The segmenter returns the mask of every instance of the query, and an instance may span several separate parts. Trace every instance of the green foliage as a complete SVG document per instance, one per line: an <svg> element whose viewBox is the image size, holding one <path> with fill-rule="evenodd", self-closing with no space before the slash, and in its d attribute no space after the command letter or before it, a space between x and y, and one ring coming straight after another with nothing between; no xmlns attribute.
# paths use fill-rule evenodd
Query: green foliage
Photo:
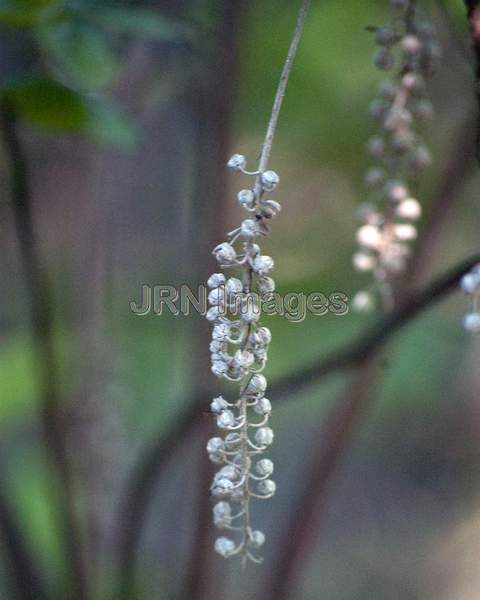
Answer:
<svg viewBox="0 0 480 600"><path fill-rule="evenodd" d="M119 66L117 57L108 44L105 35L98 29L83 21L77 20L67 20L58 22L54 21L40 26L36 30L37 38L43 49L48 53L49 57L68 77L71 81L81 89L88 90L102 88L110 84L118 73Z"/></svg>
<svg viewBox="0 0 480 600"><path fill-rule="evenodd" d="M14 83L3 90L3 94L11 104L19 116L31 124L35 125L54 133L75 133L84 134L97 141L107 143L113 143L126 148L132 147L136 140L135 131L133 127L112 104L88 97L51 79L28 77Z"/></svg>
<svg viewBox="0 0 480 600"><path fill-rule="evenodd" d="M54 10L57 4L57 0L0 0L0 24L15 27L27 28L42 20L50 15L52 9Z"/></svg>
<svg viewBox="0 0 480 600"><path fill-rule="evenodd" d="M58 134L80 134L95 142L112 144L128 150L136 144L137 134L135 127L109 99L97 93L112 85L119 71L119 57L112 44L112 34L123 34L169 42L191 39L191 31L155 11L141 8L103 5L99 3L79 3L74 5L56 0L0 0L0 25L25 29L34 41L47 67L43 73L19 73L15 81L7 83L0 93L9 100L20 118L51 133Z"/></svg>

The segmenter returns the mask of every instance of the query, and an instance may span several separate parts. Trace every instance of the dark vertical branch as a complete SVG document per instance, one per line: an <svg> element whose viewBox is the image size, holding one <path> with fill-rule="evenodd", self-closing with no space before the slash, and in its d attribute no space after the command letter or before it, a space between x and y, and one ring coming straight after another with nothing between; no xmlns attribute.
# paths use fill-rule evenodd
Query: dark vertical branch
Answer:
<svg viewBox="0 0 480 600"><path fill-rule="evenodd" d="M17 600L48 600L49 596L44 586L36 565L33 560L17 522L2 489L0 489L0 536L1 546L8 564L11 575L11 580L16 590L16 595L11 597L19 598Z"/></svg>
<svg viewBox="0 0 480 600"><path fill-rule="evenodd" d="M469 23L472 43L476 63L475 67L476 83L476 90L479 108L477 131L477 157L480 161L480 0L465 0L465 4L467 9L467 15Z"/></svg>
<svg viewBox="0 0 480 600"><path fill-rule="evenodd" d="M1 105L1 125L6 153L9 166L11 196L15 227L18 238L21 260L26 282L30 313L35 364L39 380L41 417L48 455L56 482L62 531L70 570L72 590L75 598L84 600L88 597L86 575L83 562L81 533L75 513L72 476L70 471L60 412L61 401L54 347L54 318L52 308L53 299L45 268L39 252L32 219L27 161L17 133L16 114L7 102Z"/></svg>

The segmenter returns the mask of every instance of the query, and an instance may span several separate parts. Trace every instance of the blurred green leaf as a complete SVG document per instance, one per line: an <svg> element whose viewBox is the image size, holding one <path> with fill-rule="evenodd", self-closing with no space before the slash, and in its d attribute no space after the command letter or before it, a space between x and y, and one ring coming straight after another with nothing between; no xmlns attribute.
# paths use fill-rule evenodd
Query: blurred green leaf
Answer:
<svg viewBox="0 0 480 600"><path fill-rule="evenodd" d="M82 134L95 141L130 148L135 144L137 135L133 126L126 117L121 114L115 106L97 99L85 96L52 80L39 78L28 78L11 85L3 92L15 109L20 117L33 124L55 133L77 133Z"/></svg>
<svg viewBox="0 0 480 600"><path fill-rule="evenodd" d="M162 41L176 41L188 37L188 28L154 10L133 8L129 9L114 7L97 7L90 17L93 21L111 31L129 34L139 37L150 38Z"/></svg>
<svg viewBox="0 0 480 600"><path fill-rule="evenodd" d="M34 124L56 132L79 132L84 130L88 120L88 110L82 95L50 79L38 78L25 78L9 86L4 92L7 97L20 117Z"/></svg>
<svg viewBox="0 0 480 600"><path fill-rule="evenodd" d="M50 9L56 5L58 0L0 0L0 24L17 27L30 27L38 21L45 17L48 13L48 9Z"/></svg>
<svg viewBox="0 0 480 600"><path fill-rule="evenodd" d="M114 105L110 102L102 102L97 100L88 104L89 114L89 118L84 130L91 139L100 143L110 144L127 149L132 149L136 144L138 140L138 131L133 122L129 119Z"/></svg>
<svg viewBox="0 0 480 600"><path fill-rule="evenodd" d="M57 65L71 78L74 83L85 89L97 89L109 85L118 72L118 62L115 55L108 45L104 34L86 23L75 21L66 21L56 22L52 21L37 28L37 37L41 45Z"/></svg>

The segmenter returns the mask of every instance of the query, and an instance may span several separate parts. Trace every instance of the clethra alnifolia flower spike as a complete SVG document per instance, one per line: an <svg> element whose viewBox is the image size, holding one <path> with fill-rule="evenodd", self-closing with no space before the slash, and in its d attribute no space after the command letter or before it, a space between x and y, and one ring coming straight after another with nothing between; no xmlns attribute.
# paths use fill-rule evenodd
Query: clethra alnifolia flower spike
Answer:
<svg viewBox="0 0 480 600"><path fill-rule="evenodd" d="M213 509L213 520L217 527L241 533L239 541L223 536L215 541L215 552L225 557L241 554L244 559L259 560L251 553L264 544L265 537L262 531L251 529L249 505L251 498L270 498L276 490L276 484L267 478L273 473L273 462L262 455L273 442L274 434L268 423L272 410L272 404L264 395L267 385L265 376L259 373L265 366L268 348L272 337L269 328L259 325L260 313L258 298L275 290L274 280L267 275L274 269L274 260L269 256L262 254L257 240L269 232L263 219L269 219L280 211L280 204L273 200L264 200L263 194L274 190L280 181L275 171L265 171L258 176L253 189L243 189L238 194L238 203L250 214L235 231L230 232L228 240L216 246L213 253L222 268L237 268L238 276L227 277L222 273L214 273L207 282L210 289L208 300L210 307L206 316L214 325L210 347L213 374L220 378L240 382L240 391L237 400L227 401L222 395L212 399L210 408L219 429L226 436L210 438L207 445L207 453L213 463L220 466L211 487L211 495L218 500ZM235 154L227 164L234 170L247 174L245 157Z"/></svg>
<svg viewBox="0 0 480 600"><path fill-rule="evenodd" d="M227 240L216 246L212 252L221 268L238 271L232 277L226 278L223 273L216 273L208 279L210 307L206 316L214 325L210 344L212 373L219 378L238 383L239 389L234 398L226 400L222 395L212 399L210 409L223 436L210 438L207 444L207 452L210 460L219 467L211 487L211 493L217 500L213 510L215 526L232 532L231 538L223 536L215 539L214 550L225 558L240 555L244 564L248 561L261 562L254 552L265 543L265 534L251 525L250 503L253 498L268 499L276 492L276 485L269 477L273 472L273 462L263 455L273 442L274 435L269 423L272 407L270 400L266 398L267 380L261 372L265 367L271 335L270 330L260 325L261 311L260 299L275 290L275 282L269 275L274 267L274 259L262 253L259 242L270 233L270 220L280 212L281 206L277 201L263 197L278 187L280 179L276 172L267 168L281 105L311 0L302 0L288 54L281 74L259 160L258 171L246 171L247 162L245 156L235 153L228 161L227 166L234 171L255 178L251 185L237 192L238 205L247 212L239 227L227 235ZM385 40L390 36L384 31L380 37Z"/></svg>
<svg viewBox="0 0 480 600"><path fill-rule="evenodd" d="M367 205L369 210L362 210L359 216L361 222L356 235L359 248L353 256L353 268L362 273L371 273L373 280L370 289L357 293L353 300L352 309L362 312L372 311L377 303L377 297L381 298L384 310L391 310L393 302L393 285L395 278L405 270L410 252L410 244L417 236L415 223L421 216L422 211L418 199L412 198L409 189L409 180L418 176L420 172L431 164L431 157L418 132L417 123L433 117L433 107L427 96L425 81L434 73L439 61L439 47L434 38L433 31L421 13L415 0L389 0L393 12L390 24L368 28L375 33L376 51L373 62L381 71L391 71L395 65L394 74L380 82L377 97L369 104L369 112L378 123L379 130L367 143L367 151L375 163L366 171L365 182L369 195Z"/></svg>

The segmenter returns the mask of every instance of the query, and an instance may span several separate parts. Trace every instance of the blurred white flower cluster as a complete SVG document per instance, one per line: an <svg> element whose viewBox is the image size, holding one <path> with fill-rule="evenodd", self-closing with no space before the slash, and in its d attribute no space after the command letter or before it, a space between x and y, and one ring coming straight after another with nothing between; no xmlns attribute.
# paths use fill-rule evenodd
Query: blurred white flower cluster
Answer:
<svg viewBox="0 0 480 600"><path fill-rule="evenodd" d="M265 198L265 193L273 191L280 181L275 171L255 172L247 171L245 157L237 154L228 161L228 167L244 174L257 177L253 188L239 191L238 202L249 214L239 227L228 234L228 239L214 249L213 254L223 270L234 269L240 277L227 277L222 273L215 273L207 280L210 291L207 319L214 324L210 346L212 371L217 377L240 383L238 398L230 402L220 396L212 400L210 408L223 435L209 439L207 449L211 461L220 466L212 481L211 492L216 501L213 510L214 524L228 533L215 541L215 550L224 557L241 555L244 561L260 562L254 551L263 545L265 537L262 531L252 529L250 521L250 498L267 499L275 494L276 484L271 478L274 463L263 455L273 441L274 435L268 424L272 407L265 395L267 380L261 373L265 367L271 335L269 329L259 325L260 311L258 298L275 290L275 283L269 275L274 265L272 258L262 254L257 241L270 232L268 221L280 211L281 207L277 202Z"/></svg>
<svg viewBox="0 0 480 600"><path fill-rule="evenodd" d="M463 324L466 331L476 334L480 333L480 264L478 264L468 273L464 275L461 281L461 288L466 294L472 298L472 309L464 317Z"/></svg>
<svg viewBox="0 0 480 600"><path fill-rule="evenodd" d="M359 248L352 258L356 271L373 273L373 282L369 289L357 293L353 300L352 307L360 312L375 309L378 297L382 299L383 307L388 310L392 305L392 284L396 276L404 271L411 251L409 243L417 237L416 221L421 217L421 205L413 195L411 189L422 170L431 165L431 156L418 133L416 125L432 118L434 109L427 96L425 81L436 69L441 55L439 46L434 37L431 26L419 10L414 0L391 0L393 15L389 25L369 28L374 32L377 49L374 60L378 69L385 71L395 70L395 75L380 82L377 96L371 103L369 109L371 116L379 125L379 132L367 142L367 151L375 162L366 172L365 181L369 196L368 201L359 207L358 217L361 223L356 235Z"/></svg>

